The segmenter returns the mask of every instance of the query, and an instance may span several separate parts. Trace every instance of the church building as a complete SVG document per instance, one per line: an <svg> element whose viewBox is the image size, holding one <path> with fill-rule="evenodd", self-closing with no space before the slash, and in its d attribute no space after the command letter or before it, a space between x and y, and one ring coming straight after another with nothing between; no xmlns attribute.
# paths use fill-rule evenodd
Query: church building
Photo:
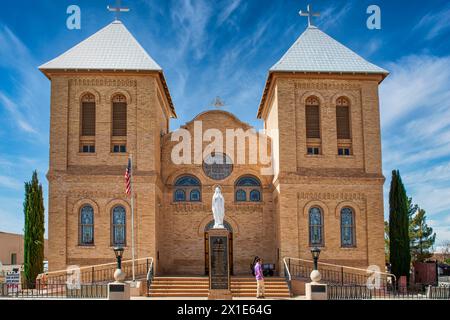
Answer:
<svg viewBox="0 0 450 320"><path fill-rule="evenodd" d="M50 271L64 269L70 265L88 266L114 261L113 246L125 247L124 259L131 259L131 229L134 224L135 258L154 257L155 275L204 275L208 273L208 231L212 226L211 200L216 186L220 186L225 199L225 226L230 232L230 266L233 275L249 275L251 262L256 255L275 266L277 274L283 274L283 257L311 259L311 247L321 247L320 261L358 267L376 265L384 269L383 185L378 86L389 73L364 59L311 24L282 57L270 68L256 116L263 121L266 134L258 134L248 125L229 112L215 109L201 113L178 130L170 131L170 122L177 114L163 70L135 39L122 22L116 20L66 52L39 68L51 80L49 191L49 239L48 258ZM179 132L192 134L192 143L200 131L200 140L211 129L224 135L227 145L235 145L226 131L246 133L244 146L205 153L209 142L203 138L200 150L191 149L193 160L199 153L203 159L189 163L173 161L174 149L181 140ZM237 160L242 153L249 154L255 146L269 151L270 164L258 157L256 162ZM133 224L131 197L125 191L124 175L130 155L132 155Z"/></svg>

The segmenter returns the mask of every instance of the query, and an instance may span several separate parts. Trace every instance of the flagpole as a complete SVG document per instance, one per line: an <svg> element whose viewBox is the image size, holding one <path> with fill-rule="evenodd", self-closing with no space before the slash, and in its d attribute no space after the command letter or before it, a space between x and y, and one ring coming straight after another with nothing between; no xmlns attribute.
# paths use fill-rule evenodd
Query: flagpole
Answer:
<svg viewBox="0 0 450 320"><path fill-rule="evenodd" d="M135 281L135 249L134 228L134 194L133 175L134 177L133 165L132 154L130 154L131 170L130 180L131 206L131 228L132 248L131 246L132 254L132 274L133 284Z"/></svg>

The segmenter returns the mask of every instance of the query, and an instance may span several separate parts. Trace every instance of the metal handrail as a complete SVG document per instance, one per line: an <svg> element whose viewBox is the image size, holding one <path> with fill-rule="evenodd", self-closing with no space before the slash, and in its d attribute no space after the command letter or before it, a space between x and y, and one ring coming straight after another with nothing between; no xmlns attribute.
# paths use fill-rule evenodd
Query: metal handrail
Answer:
<svg viewBox="0 0 450 320"><path fill-rule="evenodd" d="M292 279L290 271L288 265L286 261L286 259L292 259L288 257L284 257L283 260L283 262L285 266L285 270L286 270L288 274L288 278L290 282Z"/></svg>
<svg viewBox="0 0 450 320"><path fill-rule="evenodd" d="M110 262L112 263L108 263L95 265L80 267L79 268L80 271L86 269L90 269L98 267L111 266L113 266L117 264L117 262ZM49 275L63 272L67 272L67 269L62 269L60 270L47 272L39 274L38 277L44 275L48 276ZM146 258L141 258L133 260L136 261L135 262L143 260L150 259L153 261L153 257L144 257ZM134 261L131 259L129 260L124 260L123 259L122 264L128 263L126 262L130 262Z"/></svg>
<svg viewBox="0 0 450 320"><path fill-rule="evenodd" d="M360 271L367 273L369 270L360 268L346 266L344 265L339 265L326 263L322 262L318 262L319 265L329 266L341 268L345 268ZM286 259L293 260L301 261L303 262L314 263L313 261L304 259L288 257L282 258L284 263L287 271L288 271L289 279L290 280L292 279L291 275ZM394 274L378 271L370 270L372 272L378 274L389 276L394 278L395 284L397 281L396 277Z"/></svg>
<svg viewBox="0 0 450 320"><path fill-rule="evenodd" d="M152 276L151 274L153 273L153 264L154 262L153 257L148 258L151 260L149 268L147 273L147 277L146 278L148 282Z"/></svg>

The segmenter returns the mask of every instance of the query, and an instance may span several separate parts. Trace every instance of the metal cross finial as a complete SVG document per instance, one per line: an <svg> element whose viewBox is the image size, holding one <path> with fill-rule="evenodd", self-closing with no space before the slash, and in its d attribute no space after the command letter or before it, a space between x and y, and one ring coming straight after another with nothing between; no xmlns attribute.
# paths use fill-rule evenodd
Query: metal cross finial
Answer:
<svg viewBox="0 0 450 320"><path fill-rule="evenodd" d="M305 13L302 9L299 13L300 16L307 16L308 18L308 27L313 26L312 21L312 17L319 17L320 15L320 13L313 13L311 9L311 7L308 3L307 7L307 11Z"/></svg>
<svg viewBox="0 0 450 320"><path fill-rule="evenodd" d="M212 101L211 105L217 108L220 108L225 106L225 104L219 96L218 96Z"/></svg>
<svg viewBox="0 0 450 320"><path fill-rule="evenodd" d="M131 9L124 7L123 9L121 6L121 0L116 0L116 7L107 6L107 9L111 12L115 12L115 20L118 21L119 19L119 14L122 12L129 12L130 10Z"/></svg>

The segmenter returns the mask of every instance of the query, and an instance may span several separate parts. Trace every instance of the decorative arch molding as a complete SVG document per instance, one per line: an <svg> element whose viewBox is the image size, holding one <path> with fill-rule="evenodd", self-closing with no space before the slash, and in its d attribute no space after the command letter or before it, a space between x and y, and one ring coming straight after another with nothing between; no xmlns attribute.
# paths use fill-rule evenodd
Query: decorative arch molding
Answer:
<svg viewBox="0 0 450 320"><path fill-rule="evenodd" d="M91 88L80 91L80 92L77 93L76 100L77 103L81 105L82 99L86 94L90 94L94 95L96 105L100 104L101 100L101 96L99 92L95 89Z"/></svg>
<svg viewBox="0 0 450 320"><path fill-rule="evenodd" d="M352 94L347 92L343 93L344 92L339 92L335 94L330 98L330 105L333 107L337 106L336 105L337 99L342 98L340 97L346 98L349 102L349 107L351 108L357 104L357 98Z"/></svg>
<svg viewBox="0 0 450 320"><path fill-rule="evenodd" d="M338 204L335 211L335 215L336 219L340 219L341 210L346 207L348 207L352 209L354 213L355 220L356 222L357 216L360 216L361 212L361 210L359 206L356 203L348 201L343 201L339 203Z"/></svg>
<svg viewBox="0 0 450 320"><path fill-rule="evenodd" d="M114 88L109 90L108 90L106 94L106 101L109 101L107 102L112 103L112 100L115 95L120 94L124 95L126 98L127 107L133 103L132 97L129 91L125 89L119 88Z"/></svg>
<svg viewBox="0 0 450 320"><path fill-rule="evenodd" d="M206 226L213 220L212 214L208 214L208 215L204 217L201 221L198 226L197 232L199 237L203 238ZM238 235L239 233L239 228L237 223L232 217L228 216L226 216L224 220L226 222L230 225L233 231L233 235Z"/></svg>
<svg viewBox="0 0 450 320"><path fill-rule="evenodd" d="M326 100L322 94L320 92L316 91L307 91L301 96L299 100L302 105L305 105L308 98L313 96L318 98L320 105L320 106L324 106L326 104Z"/></svg>
<svg viewBox="0 0 450 320"><path fill-rule="evenodd" d="M84 205L89 205L93 208L94 212L94 217L97 216L101 215L100 212L99 205L94 201L90 199L80 199L74 204L72 212L76 217L79 217L80 211Z"/></svg>
<svg viewBox="0 0 450 320"><path fill-rule="evenodd" d="M313 207L318 207L322 210L324 217L329 215L329 209L327 205L323 202L319 200L312 200L305 204L303 212L303 216L307 218L309 214L309 210Z"/></svg>
<svg viewBox="0 0 450 320"><path fill-rule="evenodd" d="M107 214L111 215L112 211L113 208L120 205L124 207L126 211L127 217L127 221L132 218L131 217L130 215L131 213L131 206L128 201L121 199L113 199L106 204L105 209L107 213Z"/></svg>
<svg viewBox="0 0 450 320"><path fill-rule="evenodd" d="M182 168L174 170L173 172L168 175L163 179L163 183L167 186L174 186L177 179L185 175L190 176L192 176L199 180L201 185L203 185L205 180L203 175L201 174L203 170L200 168L196 168L194 164L191 168L185 169L187 168Z"/></svg>

